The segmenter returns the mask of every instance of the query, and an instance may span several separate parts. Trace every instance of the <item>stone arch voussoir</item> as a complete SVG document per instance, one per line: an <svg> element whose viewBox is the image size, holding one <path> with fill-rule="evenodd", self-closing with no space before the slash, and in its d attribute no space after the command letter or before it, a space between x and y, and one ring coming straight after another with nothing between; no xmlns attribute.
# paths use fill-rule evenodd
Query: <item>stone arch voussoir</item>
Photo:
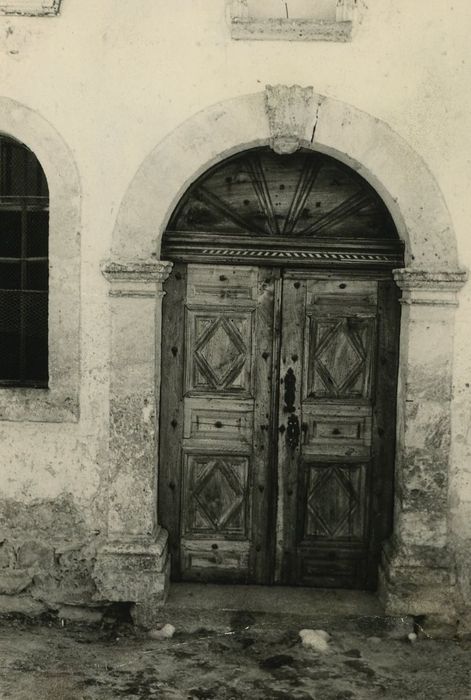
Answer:
<svg viewBox="0 0 471 700"><path fill-rule="evenodd" d="M348 104L317 94L310 88L276 86L265 91L228 100L207 108L187 120L166 137L144 160L125 194L119 210L113 237L113 258L118 259L145 259L159 254L161 237L174 207L191 182L212 165L233 153L258 145L263 145L287 139L293 148L297 144L332 155L357 170L382 196L394 219L399 233L406 245L406 265L431 270L454 270L458 268L457 248L450 216L436 180L422 159L401 137L382 121Z"/></svg>

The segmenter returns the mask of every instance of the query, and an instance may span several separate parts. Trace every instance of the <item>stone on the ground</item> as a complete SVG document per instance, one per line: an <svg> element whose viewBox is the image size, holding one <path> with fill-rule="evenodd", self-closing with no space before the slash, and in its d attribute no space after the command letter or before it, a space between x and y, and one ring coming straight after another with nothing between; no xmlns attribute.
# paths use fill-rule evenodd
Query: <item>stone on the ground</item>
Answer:
<svg viewBox="0 0 471 700"><path fill-rule="evenodd" d="M304 647L309 648L322 653L328 651L330 636L326 631L322 630L303 629L299 633Z"/></svg>
<svg viewBox="0 0 471 700"><path fill-rule="evenodd" d="M73 622L94 623L100 622L103 615L101 611L94 609L78 606L68 606L66 605L59 608L58 613L59 619L61 619Z"/></svg>
<svg viewBox="0 0 471 700"><path fill-rule="evenodd" d="M152 639L160 640L169 638L173 637L175 631L175 627L167 622L160 628L153 629L148 632L148 636Z"/></svg>
<svg viewBox="0 0 471 700"><path fill-rule="evenodd" d="M408 634L407 639L412 643L416 642L418 637L417 638L417 634L413 632L412 632Z"/></svg>
<svg viewBox="0 0 471 700"><path fill-rule="evenodd" d="M367 638L367 641L371 643L372 644L378 644L382 641L380 637L376 636L371 636Z"/></svg>

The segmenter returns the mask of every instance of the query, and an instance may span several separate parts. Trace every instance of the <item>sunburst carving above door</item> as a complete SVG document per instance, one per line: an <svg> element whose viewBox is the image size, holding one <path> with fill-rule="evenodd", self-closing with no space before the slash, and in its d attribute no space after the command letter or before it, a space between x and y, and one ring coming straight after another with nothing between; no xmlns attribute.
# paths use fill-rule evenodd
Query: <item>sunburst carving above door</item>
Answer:
<svg viewBox="0 0 471 700"><path fill-rule="evenodd" d="M305 237L331 236L395 238L394 226L386 208L378 196L368 184L351 169L323 154L306 151L280 156L267 149L254 149L218 165L197 181L184 198L169 225L169 231L189 231L216 232L220 234L251 234L257 236L290 236Z"/></svg>
<svg viewBox="0 0 471 700"><path fill-rule="evenodd" d="M191 186L173 214L163 238L162 254L169 259L196 262L214 261L250 264L253 260L263 258L266 265L277 264L281 258L298 267L326 266L330 261L348 267L400 267L403 263L403 244L399 239L392 219L384 203L367 182L352 169L327 155L303 149L291 154L279 155L267 147L250 150L219 163L203 175Z"/></svg>

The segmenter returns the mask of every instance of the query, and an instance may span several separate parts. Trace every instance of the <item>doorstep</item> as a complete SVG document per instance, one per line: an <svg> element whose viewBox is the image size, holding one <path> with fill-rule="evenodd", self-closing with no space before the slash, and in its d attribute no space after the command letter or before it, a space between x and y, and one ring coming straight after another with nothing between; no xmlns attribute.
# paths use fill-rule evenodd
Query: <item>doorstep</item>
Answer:
<svg viewBox="0 0 471 700"><path fill-rule="evenodd" d="M223 632L239 629L249 628L254 630L306 628L359 632L369 636L385 636L404 637L413 630L414 622L412 617L387 616L374 592L304 588L204 584L196 583L172 583L165 607L161 611L162 620L170 623L182 631L193 632L199 629Z"/></svg>

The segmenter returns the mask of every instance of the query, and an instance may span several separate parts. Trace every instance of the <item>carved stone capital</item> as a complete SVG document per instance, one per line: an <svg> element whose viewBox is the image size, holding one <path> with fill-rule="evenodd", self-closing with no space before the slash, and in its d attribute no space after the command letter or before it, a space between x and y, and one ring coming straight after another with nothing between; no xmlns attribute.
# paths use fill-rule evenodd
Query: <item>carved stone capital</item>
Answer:
<svg viewBox="0 0 471 700"><path fill-rule="evenodd" d="M410 305L415 304L445 306L457 306L456 294L466 282L469 273L465 270L433 271L410 268L393 270L395 282L403 292L402 303Z"/></svg>
<svg viewBox="0 0 471 700"><path fill-rule="evenodd" d="M265 89L265 107L269 125L270 137L270 146L278 154L291 154L300 148L302 139L312 139L316 118L316 102L313 87L309 86L304 88L298 85L289 86L283 85L267 85Z"/></svg>
<svg viewBox="0 0 471 700"><path fill-rule="evenodd" d="M105 278L111 283L110 296L131 297L152 297L162 293L162 285L170 274L173 264L174 263L150 259L152 260L122 261L106 261L101 266L101 270Z"/></svg>

